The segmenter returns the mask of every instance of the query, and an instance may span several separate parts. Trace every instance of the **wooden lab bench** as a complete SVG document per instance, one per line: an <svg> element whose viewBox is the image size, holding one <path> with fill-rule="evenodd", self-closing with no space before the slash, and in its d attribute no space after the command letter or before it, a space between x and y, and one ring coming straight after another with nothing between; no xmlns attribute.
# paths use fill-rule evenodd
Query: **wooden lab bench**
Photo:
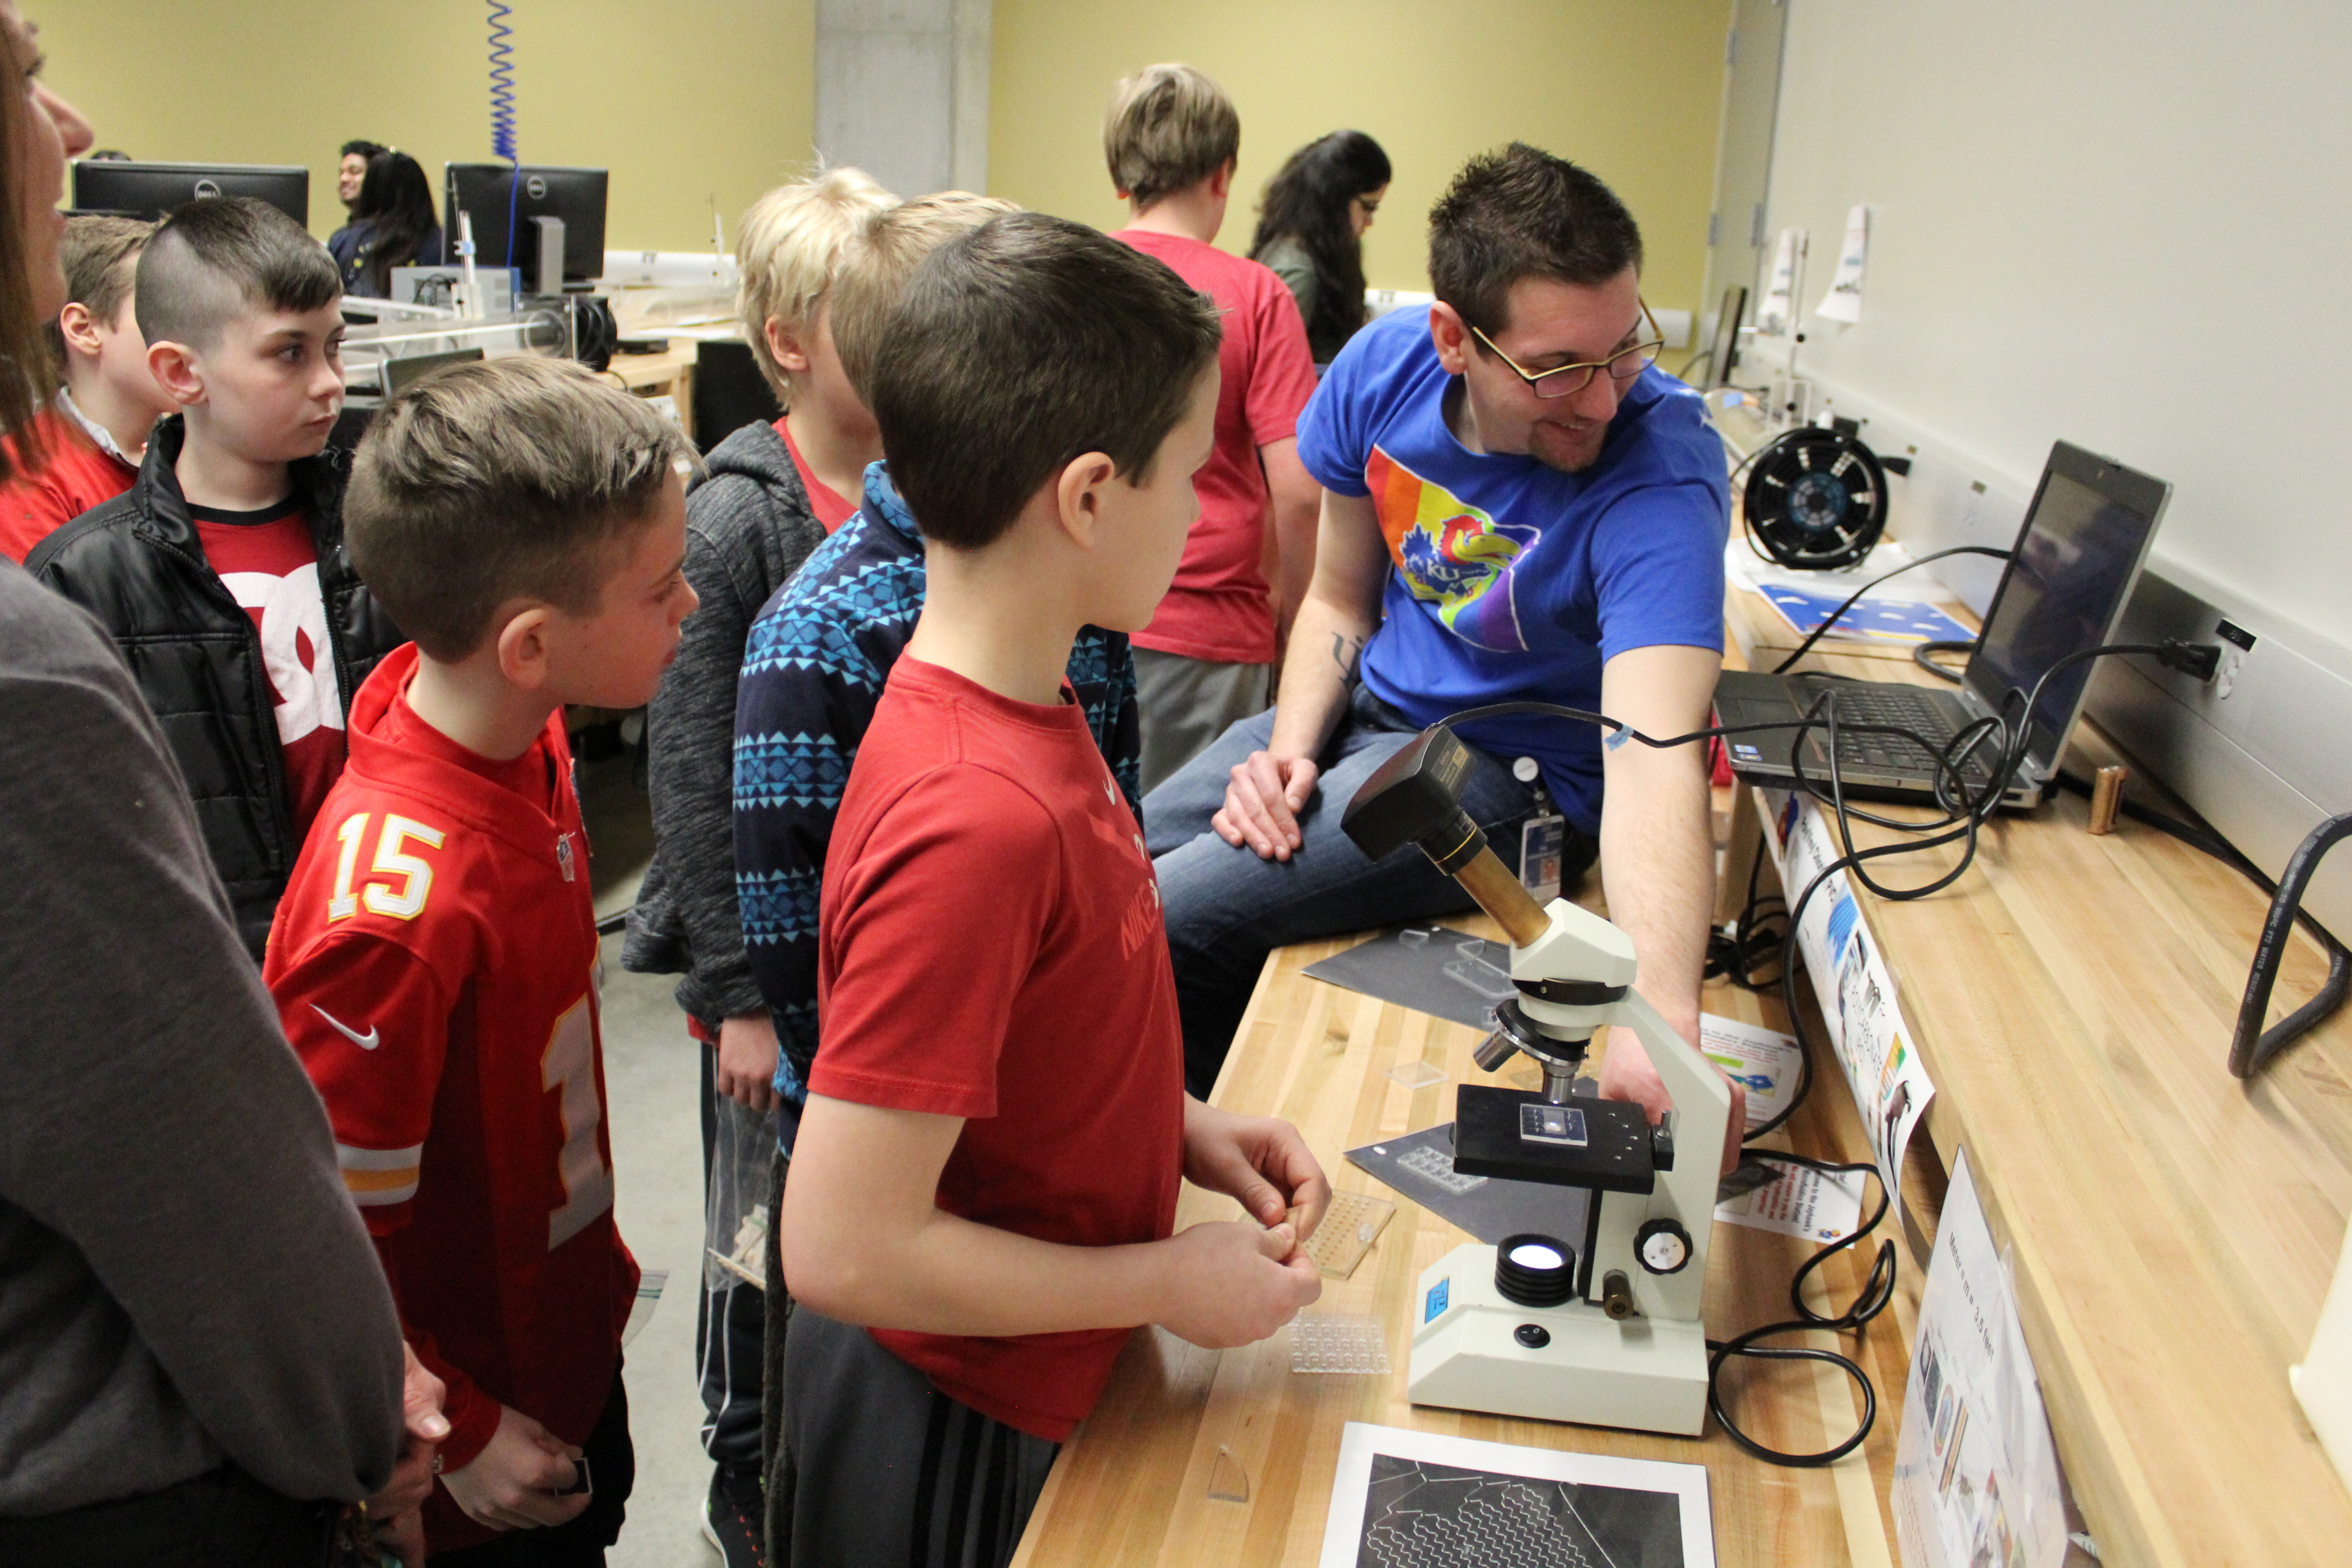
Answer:
<svg viewBox="0 0 2352 1568"><path fill-rule="evenodd" d="M1825 1470L1778 1468L1742 1452L1715 1425L1691 1440L1419 1408L1405 1397L1412 1294L1419 1273L1467 1237L1346 1163L1342 1151L1450 1119L1453 1085L1476 1080L1474 1030L1302 977L1301 969L1358 939L1304 943L1271 955L1213 1097L1221 1107L1293 1120L1339 1187L1395 1199L1399 1212L1349 1281L1328 1281L1316 1310L1377 1315L1390 1326L1388 1377L1293 1374L1286 1333L1248 1350L1207 1352L1153 1328L1134 1335L1096 1413L1061 1454L1015 1562L1024 1565L1311 1564L1318 1561L1341 1430L1351 1419L1544 1447L1706 1464L1721 1563L1876 1568L1900 1562L1887 1501L1919 1290L1948 1161L1965 1147L1997 1242L2011 1250L2022 1322L2074 1500L2109 1564L2266 1568L2352 1561L2352 1502L2290 1395L2286 1369L2303 1356L2352 1213L2352 1014L2334 1018L2243 1085L2225 1069L2232 1021L2267 898L2230 868L2128 818L2106 837L2084 833L2085 803L2065 795L2034 814L1988 824L1974 867L1948 890L1916 902L1858 896L1937 1091L1906 1162L1895 1303L1864 1334L1835 1336L1877 1384L1878 1422L1862 1450ZM1746 1364L1729 1376L1736 1415L1758 1438L1783 1449L1818 1449L1851 1430L1859 1402L1844 1375L1821 1363ZM1787 1281L1808 1248L1790 1237L1719 1225L1710 1259L1706 1316L1712 1337L1788 1317ZM1773 1142L1822 1157L1870 1157L1841 1071L1817 1042L1813 1094ZM1795 641L1754 595L1732 595L1730 663L1774 664ZM1868 678L1923 679L1903 654L1833 647L1820 666ZM1744 884L1756 834L1752 791L1732 790L1726 881ZM1784 1028L1778 1002L1714 981L1705 1010ZM2317 949L2297 934L2273 1013L2308 997L2325 973ZM1923 880L1949 865L1958 846L1877 863L1895 886ZM1818 1272L1830 1301L1852 1300L1861 1271L1850 1252ZM1234 1216L1238 1205L1187 1186L1177 1224ZM1387 1072L1419 1060L1444 1071L1444 1082L1411 1090ZM1209 1495L1229 1464L1247 1478L1246 1502ZM2094 763L2112 750L2087 723L2075 744ZM1857 824L1858 845L1895 836Z"/></svg>

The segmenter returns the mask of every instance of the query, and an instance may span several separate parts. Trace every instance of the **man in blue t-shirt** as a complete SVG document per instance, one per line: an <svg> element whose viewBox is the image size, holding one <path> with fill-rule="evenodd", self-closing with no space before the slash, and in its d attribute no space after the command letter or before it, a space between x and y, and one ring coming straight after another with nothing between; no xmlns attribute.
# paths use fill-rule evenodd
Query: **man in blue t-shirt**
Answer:
<svg viewBox="0 0 2352 1568"><path fill-rule="evenodd" d="M1642 246L1635 221L1605 184L1573 164L1517 143L1469 163L1431 212L1431 310L1391 313L1357 334L1333 364L1298 426L1299 458L1327 490L1313 584L1296 621L1275 710L1237 725L1145 800L1183 1014L1189 1089L1207 1095L1268 950L1294 941L1468 908L1468 900L1414 847L1370 863L1339 831L1340 815L1362 779L1423 727L1474 705L1529 699L1600 710L1658 738L1704 727L1720 663L1727 489L1719 444L1696 394L1654 367L1659 334L1638 294ZM1554 812L1565 819L1564 882L1600 857L1612 915L1635 942L1641 991L1693 1044L1714 871L1704 747L1604 746L1594 725L1524 715L1462 726L1476 760L1463 803L1511 861L1527 821ZM1637 1042L1620 1033L1603 1059L1603 1092L1663 1110L1666 1097Z"/></svg>

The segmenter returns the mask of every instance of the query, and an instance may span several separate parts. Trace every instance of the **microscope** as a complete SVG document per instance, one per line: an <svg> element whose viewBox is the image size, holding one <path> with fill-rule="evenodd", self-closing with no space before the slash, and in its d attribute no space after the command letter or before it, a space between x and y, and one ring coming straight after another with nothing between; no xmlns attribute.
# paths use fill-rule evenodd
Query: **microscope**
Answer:
<svg viewBox="0 0 2352 1568"><path fill-rule="evenodd" d="M1457 1087L1454 1166L1461 1173L1582 1189L1591 1195L1575 1235L1525 1234L1457 1247L1419 1277L1408 1389L1413 1404L1695 1436L1705 1424L1708 1376L1701 1301L1730 1095L1723 1078L1632 988L1637 967L1631 940L1611 922L1560 898L1542 909L1504 866L1458 801L1471 753L1442 723L1426 730L1366 779L1343 815L1342 830L1372 860L1413 843L1508 933L1514 995L1496 1007L1495 1030L1474 1058L1490 1074L1522 1053L1543 1072L1541 1092L1468 1083ZM1655 1130L1639 1105L1573 1096L1570 1089L1594 1031L1609 1025L1631 1028L1645 1048L1675 1108Z"/></svg>

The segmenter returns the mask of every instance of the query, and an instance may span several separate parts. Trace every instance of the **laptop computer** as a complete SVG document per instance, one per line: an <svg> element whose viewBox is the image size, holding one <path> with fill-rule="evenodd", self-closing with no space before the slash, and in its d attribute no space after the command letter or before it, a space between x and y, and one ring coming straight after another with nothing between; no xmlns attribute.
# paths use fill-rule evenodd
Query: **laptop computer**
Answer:
<svg viewBox="0 0 2352 1568"><path fill-rule="evenodd" d="M2113 641L2171 491L2170 485L2066 442L2054 445L1958 689L1735 671L1721 674L1715 698L1718 723L1728 726L1801 719L1827 689L1834 690L1840 724L1901 725L1940 745L1979 718L2000 714L2006 697L2012 723L2035 684L2065 655ZM1934 803L1936 766L1932 753L1905 737L1840 733L1837 773L1844 793L1864 799ZM2053 678L2032 718L2025 757L2001 804L2018 809L2037 806L2051 787L2097 661L2085 659ZM1824 784L1831 775L1827 734L1818 730L1726 737L1732 769L1753 783L1793 784L1792 746L1809 779ZM1990 744L1971 760L1963 775L1979 788L1990 771Z"/></svg>

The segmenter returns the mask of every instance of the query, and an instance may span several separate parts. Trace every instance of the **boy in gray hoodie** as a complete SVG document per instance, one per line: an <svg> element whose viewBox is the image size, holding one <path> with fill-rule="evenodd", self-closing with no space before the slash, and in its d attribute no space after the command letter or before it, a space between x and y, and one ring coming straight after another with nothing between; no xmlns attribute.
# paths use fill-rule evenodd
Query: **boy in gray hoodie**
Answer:
<svg viewBox="0 0 2352 1568"><path fill-rule="evenodd" d="M824 299L865 225L897 200L862 172L845 167L767 192L745 216L738 239L739 312L756 361L787 412L781 420L746 425L707 453L708 472L688 493L686 574L702 604L684 626L677 658L646 712L656 851L629 920L622 963L632 971L682 973L676 995L699 1047L706 1193L713 1160L757 1145L762 1197L768 1136L738 1137L746 1126L762 1130L772 1110L777 1035L746 961L736 892L731 833L733 727L739 672L749 626L761 607L823 540L854 512L864 467L881 457L878 431L844 374L833 347ZM705 1506L705 1532L730 1565L760 1562L763 1297L761 1289L706 1268L696 1352L707 1415L700 1437L716 1468Z"/></svg>

